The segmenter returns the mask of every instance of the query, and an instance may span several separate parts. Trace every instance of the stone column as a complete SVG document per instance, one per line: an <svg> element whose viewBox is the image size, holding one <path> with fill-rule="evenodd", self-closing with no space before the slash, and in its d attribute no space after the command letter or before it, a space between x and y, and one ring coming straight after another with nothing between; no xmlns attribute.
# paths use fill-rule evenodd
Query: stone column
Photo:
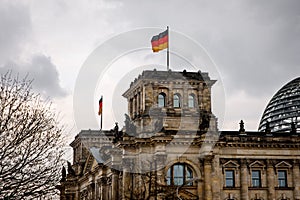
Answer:
<svg viewBox="0 0 300 200"><path fill-rule="evenodd" d="M89 184L87 188L89 198L94 199L95 199L95 182L94 184L93 182Z"/></svg>
<svg viewBox="0 0 300 200"><path fill-rule="evenodd" d="M74 199L80 199L80 193L78 184L77 183L76 190L74 195Z"/></svg>
<svg viewBox="0 0 300 200"><path fill-rule="evenodd" d="M197 104L196 104L199 108L200 110L203 109L203 87L202 83L200 83L198 89L196 99L197 100Z"/></svg>
<svg viewBox="0 0 300 200"><path fill-rule="evenodd" d="M173 103L173 94L174 96L173 88L173 84L172 82L169 86L168 94L168 98L166 103L168 106L169 107L173 107L174 106Z"/></svg>
<svg viewBox="0 0 300 200"><path fill-rule="evenodd" d="M216 200L220 200L221 198L221 189L220 191L221 186L220 185L223 180L222 177L223 179L222 173L221 175L219 160L219 156L215 156L213 160L212 161L212 189L213 199Z"/></svg>
<svg viewBox="0 0 300 200"><path fill-rule="evenodd" d="M131 176L130 171L131 173L131 168L132 162L131 164L131 159L127 158L124 158L123 161L123 178L122 183L123 187L122 194L122 199L125 200L129 200L131 197L131 193L132 185L131 187L132 182L131 180Z"/></svg>
<svg viewBox="0 0 300 200"><path fill-rule="evenodd" d="M167 156L168 155L162 154L157 154L159 155L155 155L156 172L157 174L157 183L161 184L165 184L164 181L165 183L164 169Z"/></svg>
<svg viewBox="0 0 300 200"><path fill-rule="evenodd" d="M248 173L247 164L246 160L242 159L241 161L240 176L241 174L240 179L240 186L241 184L240 196L241 200L248 200Z"/></svg>
<svg viewBox="0 0 300 200"><path fill-rule="evenodd" d="M95 196L96 194L96 199L99 200L100 200L101 193L100 189L101 187L101 183L100 179L97 179L96 182L96 192Z"/></svg>
<svg viewBox="0 0 300 200"><path fill-rule="evenodd" d="M294 160L293 165L293 173L292 177L293 177L294 195L294 199L296 200L300 200L300 177L299 164L299 160Z"/></svg>
<svg viewBox="0 0 300 200"><path fill-rule="evenodd" d="M112 169L112 200L116 200L120 199L118 197L118 185L119 175L119 171L114 169Z"/></svg>
<svg viewBox="0 0 300 200"><path fill-rule="evenodd" d="M185 83L183 87L182 99L180 100L182 101L181 104L182 108L187 108L188 106L188 90L191 86L190 87L189 83Z"/></svg>
<svg viewBox="0 0 300 200"><path fill-rule="evenodd" d="M136 108L136 96L134 96L132 102L132 109L133 117L134 119L137 113Z"/></svg>
<svg viewBox="0 0 300 200"><path fill-rule="evenodd" d="M106 188L107 178L103 176L101 177L100 178L100 188L101 186L100 191L100 198L101 200L105 200L107 199L106 196L107 193Z"/></svg>
<svg viewBox="0 0 300 200"><path fill-rule="evenodd" d="M273 164L271 160L267 160L267 178L268 194L268 200L275 200L275 183L274 178L275 174L274 173L274 169Z"/></svg>
<svg viewBox="0 0 300 200"><path fill-rule="evenodd" d="M138 116L140 113L140 96L139 92L137 92L136 97L136 110Z"/></svg>
<svg viewBox="0 0 300 200"><path fill-rule="evenodd" d="M212 157L210 156L208 156L204 158L204 167L203 165L204 171L204 190L205 200L212 200L212 187L211 182L212 170L211 166L212 162Z"/></svg>

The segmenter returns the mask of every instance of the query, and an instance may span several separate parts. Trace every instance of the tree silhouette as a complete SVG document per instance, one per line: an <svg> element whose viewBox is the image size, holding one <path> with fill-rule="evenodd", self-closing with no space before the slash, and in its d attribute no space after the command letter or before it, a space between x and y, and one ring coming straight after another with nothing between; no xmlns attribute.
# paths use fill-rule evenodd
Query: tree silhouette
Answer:
<svg viewBox="0 0 300 200"><path fill-rule="evenodd" d="M20 80L18 77L13 77L11 71L0 76L0 199L25 199L44 198L51 196L55 190L55 186L59 180L61 164L62 148L62 126L59 125L56 114L52 110L50 101L43 101L40 95L36 94L31 91L31 81L26 78Z"/></svg>

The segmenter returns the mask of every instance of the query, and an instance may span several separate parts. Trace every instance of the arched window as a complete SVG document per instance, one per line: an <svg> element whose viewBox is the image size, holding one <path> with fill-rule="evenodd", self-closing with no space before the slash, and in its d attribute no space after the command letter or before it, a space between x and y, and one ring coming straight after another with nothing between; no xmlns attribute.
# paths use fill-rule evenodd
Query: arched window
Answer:
<svg viewBox="0 0 300 200"><path fill-rule="evenodd" d="M195 98L194 94L190 94L188 97L188 107L190 108L194 108L195 106Z"/></svg>
<svg viewBox="0 0 300 200"><path fill-rule="evenodd" d="M191 186L192 184L192 182L187 182L193 178L193 174L192 169L186 164L182 163L181 163L174 164L174 165L168 169L167 174L167 185L173 185L177 186L186 185Z"/></svg>
<svg viewBox="0 0 300 200"><path fill-rule="evenodd" d="M179 94L174 94L173 97L173 107L178 108L182 107L181 106L181 98Z"/></svg>
<svg viewBox="0 0 300 200"><path fill-rule="evenodd" d="M165 99L166 95L164 93L160 93L158 96L158 107L165 107Z"/></svg>

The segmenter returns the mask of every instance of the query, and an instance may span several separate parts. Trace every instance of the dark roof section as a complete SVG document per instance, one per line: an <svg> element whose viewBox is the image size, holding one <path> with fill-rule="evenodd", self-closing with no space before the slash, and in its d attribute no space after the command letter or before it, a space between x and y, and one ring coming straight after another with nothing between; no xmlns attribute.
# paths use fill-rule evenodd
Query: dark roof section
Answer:
<svg viewBox="0 0 300 200"><path fill-rule="evenodd" d="M272 132L290 132L292 128L292 123L294 123L295 128L298 133L300 132L300 76L285 85L274 95L268 104L265 110L261 119L259 127L259 131L265 131L267 126L267 122L269 123L269 127Z"/></svg>

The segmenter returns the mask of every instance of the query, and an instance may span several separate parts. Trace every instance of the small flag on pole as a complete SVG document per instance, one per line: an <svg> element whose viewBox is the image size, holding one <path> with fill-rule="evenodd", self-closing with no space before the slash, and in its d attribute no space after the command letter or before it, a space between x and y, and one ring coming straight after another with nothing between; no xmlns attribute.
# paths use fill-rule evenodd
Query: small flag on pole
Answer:
<svg viewBox="0 0 300 200"><path fill-rule="evenodd" d="M153 36L151 40L152 48L153 52L159 52L161 50L168 48L168 29L163 32L158 34L158 35Z"/></svg>
<svg viewBox="0 0 300 200"><path fill-rule="evenodd" d="M98 115L102 115L102 105L103 107L102 96L99 101L99 108Z"/></svg>

